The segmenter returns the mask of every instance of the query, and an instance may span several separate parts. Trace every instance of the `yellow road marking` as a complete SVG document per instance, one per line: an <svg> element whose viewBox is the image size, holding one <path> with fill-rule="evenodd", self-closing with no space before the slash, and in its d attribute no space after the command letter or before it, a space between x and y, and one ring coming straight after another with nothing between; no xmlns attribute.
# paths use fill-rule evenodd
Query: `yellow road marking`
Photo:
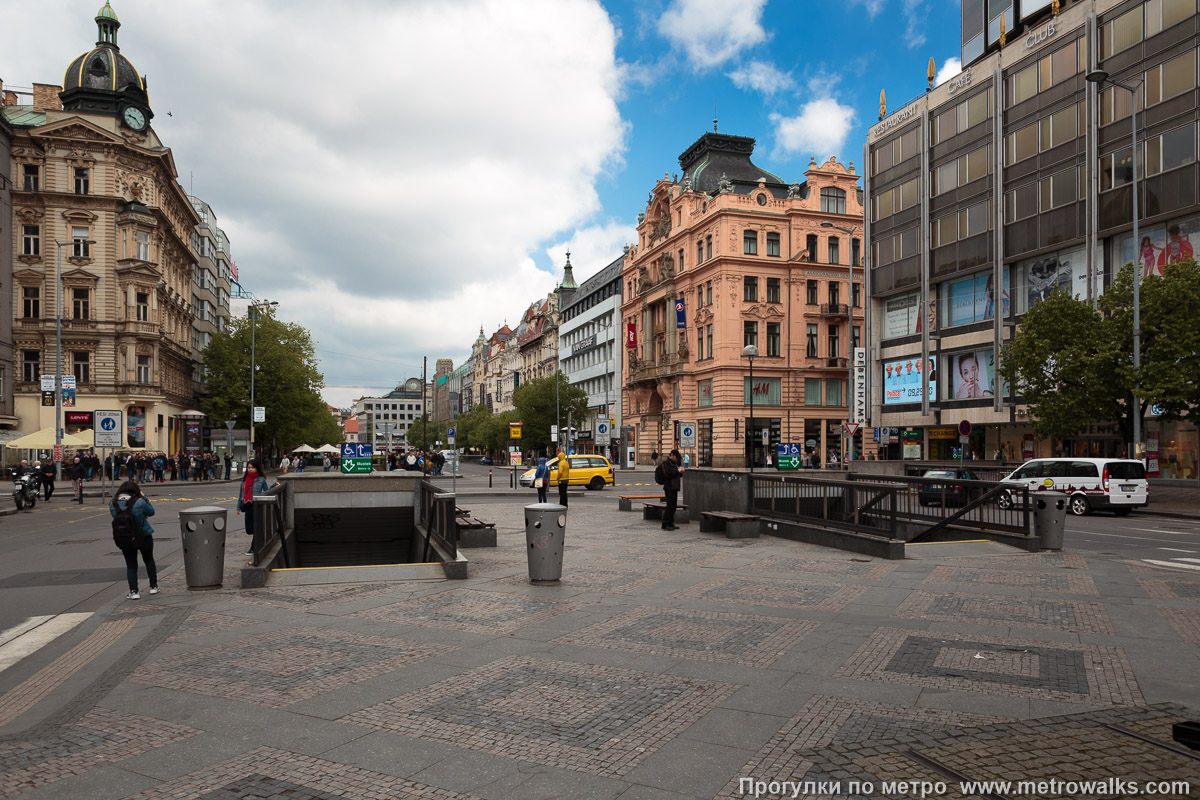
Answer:
<svg viewBox="0 0 1200 800"><path fill-rule="evenodd" d="M907 542L906 545L940 544L959 543L989 542L993 540L980 539L975 540L952 540L942 541L920 542Z"/></svg>

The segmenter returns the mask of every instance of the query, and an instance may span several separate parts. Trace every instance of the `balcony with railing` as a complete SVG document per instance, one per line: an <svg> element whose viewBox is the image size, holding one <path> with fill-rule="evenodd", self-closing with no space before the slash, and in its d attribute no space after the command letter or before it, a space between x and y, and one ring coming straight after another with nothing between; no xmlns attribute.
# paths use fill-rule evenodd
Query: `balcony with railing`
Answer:
<svg viewBox="0 0 1200 800"><path fill-rule="evenodd" d="M819 306L819 315L823 317L829 317L833 316L846 317L850 312L848 304L838 303L824 303Z"/></svg>

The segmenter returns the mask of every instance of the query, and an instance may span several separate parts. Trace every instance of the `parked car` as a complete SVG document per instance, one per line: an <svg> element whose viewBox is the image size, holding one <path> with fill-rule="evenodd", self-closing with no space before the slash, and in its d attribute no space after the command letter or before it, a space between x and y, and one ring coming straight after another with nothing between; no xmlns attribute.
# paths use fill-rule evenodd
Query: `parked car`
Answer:
<svg viewBox="0 0 1200 800"><path fill-rule="evenodd" d="M1054 458L1029 460L1007 476L1004 481L1022 483L1028 486L1031 494L1041 491L1063 492L1069 496L1068 507L1074 515L1085 515L1096 509L1112 510L1118 517L1127 515L1135 508L1148 505L1148 483L1143 462L1136 460L1122 459L1074 458ZM1004 493L997 500L1001 508L1011 508L1014 502L1011 493Z"/></svg>
<svg viewBox="0 0 1200 800"><path fill-rule="evenodd" d="M968 469L960 468L928 469L921 477L938 480L935 482L918 484L918 500L921 505L964 505L980 496L983 487L944 483L941 481L958 480L976 481L978 477Z"/></svg>
<svg viewBox="0 0 1200 800"><path fill-rule="evenodd" d="M492 461L491 457L485 455L481 457L480 462L481 465L489 466L493 465L493 461Z"/></svg>
<svg viewBox="0 0 1200 800"><path fill-rule="evenodd" d="M614 483L614 473L612 465L606 457L595 455L568 456L570 467L569 485L583 485L592 490L598 490ZM520 481L521 487L532 488L536 467L521 475ZM552 486L557 484L558 462L561 455L547 462L551 470L550 482Z"/></svg>

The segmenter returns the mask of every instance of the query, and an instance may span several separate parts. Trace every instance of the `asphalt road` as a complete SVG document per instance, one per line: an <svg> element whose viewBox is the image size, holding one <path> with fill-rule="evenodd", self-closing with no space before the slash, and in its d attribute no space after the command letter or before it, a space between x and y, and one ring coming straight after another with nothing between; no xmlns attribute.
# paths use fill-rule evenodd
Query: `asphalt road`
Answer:
<svg viewBox="0 0 1200 800"><path fill-rule="evenodd" d="M1174 566L1200 570L1200 520L1170 518L1136 511L1121 519L1109 513L1099 512L1083 517L1067 515L1064 541L1065 547L1090 552L1108 553L1134 559L1169 562Z"/></svg>

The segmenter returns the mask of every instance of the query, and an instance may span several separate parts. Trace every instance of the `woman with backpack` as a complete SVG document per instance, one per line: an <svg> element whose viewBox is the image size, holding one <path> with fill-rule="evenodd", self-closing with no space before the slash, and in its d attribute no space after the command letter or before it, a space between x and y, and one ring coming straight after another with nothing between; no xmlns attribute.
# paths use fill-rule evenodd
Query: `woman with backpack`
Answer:
<svg viewBox="0 0 1200 800"><path fill-rule="evenodd" d="M119 488L110 505L114 540L125 558L129 588L127 599L140 599L138 580L138 553L140 552L145 565L149 581L149 594L158 594L157 570L153 555L153 530L146 518L156 514L152 504L142 493L137 483L128 479Z"/></svg>
<svg viewBox="0 0 1200 800"><path fill-rule="evenodd" d="M255 495L265 494L269 488L258 459L252 459L247 462L246 474L242 482L238 498L237 514L245 514L245 529L247 534L251 536L251 544L246 554L252 556L261 544L261 534L256 533L254 526L253 499ZM250 561L251 566L255 565Z"/></svg>
<svg viewBox="0 0 1200 800"><path fill-rule="evenodd" d="M541 457L535 472L533 483L536 489L539 503L547 503L547 497L548 485L550 478L550 471L545 457Z"/></svg>

